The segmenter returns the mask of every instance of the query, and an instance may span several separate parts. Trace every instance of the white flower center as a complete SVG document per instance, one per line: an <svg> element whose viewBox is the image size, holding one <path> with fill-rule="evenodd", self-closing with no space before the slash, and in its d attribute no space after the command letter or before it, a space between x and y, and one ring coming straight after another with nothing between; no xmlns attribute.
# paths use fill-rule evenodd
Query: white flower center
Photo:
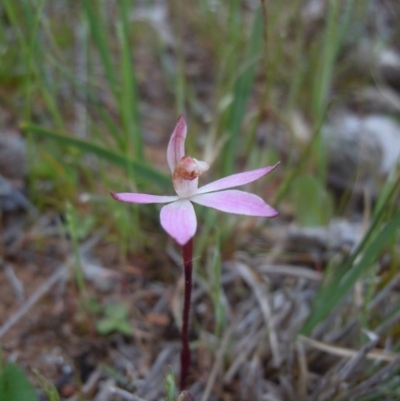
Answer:
<svg viewBox="0 0 400 401"><path fill-rule="evenodd" d="M184 198L188 198L192 196L196 193L198 186L198 178L204 171L208 170L209 166L206 162L197 160L193 158L187 156L183 156L176 166L174 170L172 179L174 188L179 197Z"/></svg>

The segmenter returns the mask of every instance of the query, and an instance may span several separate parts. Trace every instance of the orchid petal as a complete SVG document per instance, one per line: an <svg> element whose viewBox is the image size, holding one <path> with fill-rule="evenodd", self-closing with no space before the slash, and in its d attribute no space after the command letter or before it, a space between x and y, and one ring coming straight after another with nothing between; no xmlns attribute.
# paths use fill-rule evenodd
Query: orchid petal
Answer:
<svg viewBox="0 0 400 401"><path fill-rule="evenodd" d="M115 193L110 190L111 195L115 200L123 202L134 203L146 204L155 203L167 203L175 201L178 199L178 196L159 196L146 194L136 193Z"/></svg>
<svg viewBox="0 0 400 401"><path fill-rule="evenodd" d="M274 217L278 215L278 212L270 206L265 203L263 199L253 194L238 190L227 190L227 191L207 193L193 196L190 200L198 204L219 210L230 213L255 216Z"/></svg>
<svg viewBox="0 0 400 401"><path fill-rule="evenodd" d="M180 245L185 245L195 234L197 226L197 222L193 204L188 200L179 200L163 207L160 214L160 221L162 226L168 234L174 238Z"/></svg>
<svg viewBox="0 0 400 401"><path fill-rule="evenodd" d="M186 135L187 133L187 128L184 116L182 114L178 119L175 127L170 139L167 150L167 161L170 169L173 174L175 168L177 164L185 154L185 150L184 148Z"/></svg>
<svg viewBox="0 0 400 401"><path fill-rule="evenodd" d="M266 167L255 170L249 171L231 175L213 182L201 187L197 190L197 194L202 194L210 192L217 191L242 185L252 182L264 176L276 168L279 163L278 163L273 166Z"/></svg>

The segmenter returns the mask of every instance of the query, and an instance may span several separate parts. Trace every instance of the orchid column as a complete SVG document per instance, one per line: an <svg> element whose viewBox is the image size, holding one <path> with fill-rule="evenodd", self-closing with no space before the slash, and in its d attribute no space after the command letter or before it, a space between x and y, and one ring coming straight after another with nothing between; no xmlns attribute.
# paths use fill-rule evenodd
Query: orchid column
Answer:
<svg viewBox="0 0 400 401"><path fill-rule="evenodd" d="M202 187L198 188L198 177L209 168L208 164L185 155L185 140L187 132L187 126L184 118L181 114L170 139L167 150L167 161L172 174L172 182L177 196L163 196L135 193L111 193L114 199L122 202L139 203L169 203L161 208L160 221L163 228L182 247L183 255L185 279L185 289L183 315L181 363L181 390L185 390L190 362L189 333L189 318L192 281L193 238L197 228L197 220L192 202L229 213L265 217L274 217L278 215L277 211L265 203L263 199L253 194L238 190L228 189L252 182L264 176L273 170L277 165L262 168L229 176L213 182Z"/></svg>

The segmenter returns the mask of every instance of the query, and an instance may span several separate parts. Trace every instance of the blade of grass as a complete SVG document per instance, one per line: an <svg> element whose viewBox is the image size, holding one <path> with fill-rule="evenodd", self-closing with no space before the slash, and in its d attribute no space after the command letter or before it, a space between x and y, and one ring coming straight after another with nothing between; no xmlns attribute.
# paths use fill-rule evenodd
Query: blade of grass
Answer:
<svg viewBox="0 0 400 401"><path fill-rule="evenodd" d="M174 26L176 36L178 39L178 45L176 49L177 54L176 55L176 71L173 75L175 102L176 111L177 115L181 114L185 114L185 107L186 97L185 88L186 84L185 75L185 60L184 47L185 43L183 35L183 16L180 1L175 0L172 3L175 12L177 16L176 20L175 27Z"/></svg>
<svg viewBox="0 0 400 401"><path fill-rule="evenodd" d="M78 89L82 91L90 102L88 106L92 106L97 114L111 134L114 141L120 151L123 151L125 147L125 141L120 132L121 132L119 127L105 111L97 98L94 90L96 86L96 84L89 76L87 82L83 82L78 79L75 74L56 59L50 55L48 57L51 64L55 66L69 81L72 84Z"/></svg>
<svg viewBox="0 0 400 401"><path fill-rule="evenodd" d="M117 82L112 61L112 57L110 53L110 49L106 46L108 42L106 34L105 24L101 16L101 13L95 10L95 5L99 3L88 0L82 0L82 3L89 22L90 29L93 39L98 50L103 64L104 70L108 83L117 103L118 100Z"/></svg>
<svg viewBox="0 0 400 401"><path fill-rule="evenodd" d="M26 100L24 108L24 115L27 120L30 120L31 109L31 101L34 84L31 82L37 79L39 80L35 85L41 93L47 107L58 128L63 126L62 118L56 104L54 95L50 91L47 75L42 62L44 55L42 49L39 48L39 42L37 39L37 33L45 2L44 0L39 3L36 10L33 6L23 3L23 11L17 9L18 3L8 0L4 0L2 4L17 36L22 51L23 59L27 66L25 96ZM26 33L24 29L28 30Z"/></svg>
<svg viewBox="0 0 400 401"><path fill-rule="evenodd" d="M312 137L307 146L304 150L295 166L288 172L286 172L286 175L282 183L279 188L274 200L273 204L278 205L286 195L290 189L293 182L298 175L302 173L302 169L309 160L309 158L312 153L314 146L318 139L319 133L325 118L321 118L320 125L313 131Z"/></svg>
<svg viewBox="0 0 400 401"><path fill-rule="evenodd" d="M30 43L26 42L26 54L29 56L26 58L27 72L28 78L26 81L26 103L25 101L23 116L24 114L25 119L30 119L31 113L31 104L32 84L32 80L29 78L34 70L33 61L34 55L35 43L36 35L39 24L40 18L43 8L45 2L43 0L38 8L38 9L34 23L31 22L29 25L31 29L31 39ZM24 41L21 30L19 33L21 45ZM9 7L9 16L12 11ZM16 28L16 25L13 26Z"/></svg>
<svg viewBox="0 0 400 401"><path fill-rule="evenodd" d="M239 142L239 136L246 109L246 105L249 98L254 80L256 68L256 64L252 63L237 80L233 88L234 98L230 111L227 127L230 137L227 143L225 152L223 154L223 175L229 175L233 170L234 162L236 158ZM259 56L262 48L263 28L263 22L262 11L256 13L254 21L253 28L249 42L247 45L246 60L254 60Z"/></svg>
<svg viewBox="0 0 400 401"><path fill-rule="evenodd" d="M353 266L357 258L372 240L373 235L376 233L384 215L387 213L387 206L400 186L400 175L389 191L385 192L384 197L381 201L379 209L376 209L373 220L367 232L344 264L342 268L337 267L338 271L333 271L328 270L324 276L324 281L322 282L314 302L312 311L309 317L303 326L301 332L308 336L316 325L321 322L342 299L357 280L358 276L354 278L354 274L347 276L348 280L355 280L349 286L348 290L340 291L340 283L345 275L353 269L356 269ZM358 262L356 272L359 276L363 272L362 265ZM375 238L375 242L380 239L380 234ZM366 251L362 260L365 260L367 253ZM391 239L390 235L386 243Z"/></svg>
<svg viewBox="0 0 400 401"><path fill-rule="evenodd" d="M364 272L368 271L384 247L391 239L396 232L400 223L400 212L398 212L375 237L369 244L360 260L353 266L354 255L350 260L351 263L347 262L342 269L340 269L328 283L324 280L314 302L313 311L305 323L301 331L302 334L309 335L315 326L325 318L338 304L350 290Z"/></svg>
<svg viewBox="0 0 400 401"><path fill-rule="evenodd" d="M67 227L67 232L70 236L72 241L72 246L74 257L74 266L73 270L76 284L79 292L82 296L86 291L85 282L82 269L81 257L79 251L79 243L77 234L78 228L78 219L75 210L70 202L66 202L65 211L66 215Z"/></svg>
<svg viewBox="0 0 400 401"><path fill-rule="evenodd" d="M134 152L136 160L140 161L144 161L143 142L140 128L139 109L139 102L137 94L137 88L135 71L131 51L131 46L129 42L129 26L128 22L129 8L130 3L125 0L119 0L120 14L120 21L117 25L117 30L121 48L121 75L122 79L121 86L120 107L125 135L125 141L128 146L126 147L129 151L129 144L132 143L134 147Z"/></svg>
<svg viewBox="0 0 400 401"><path fill-rule="evenodd" d="M341 6L344 2L336 0L329 0L328 18L322 42L318 52L322 55L316 54L317 65L316 78L314 81L312 97L312 103L315 125L319 125L319 122L326 113L331 95L330 94L331 89L334 78L335 65L346 34L353 6L353 0L345 2L344 12L342 13ZM327 171L327 162L325 144L320 131L316 143L315 153L318 167L318 176L324 184Z"/></svg>
<svg viewBox="0 0 400 401"><path fill-rule="evenodd" d="M44 13L45 0L41 0L37 2L20 2L25 16L25 22L20 25L27 29L26 34L25 32L29 55L27 62L29 66L29 71L34 73L31 79L28 74L28 80L38 79L40 81L34 84L31 81L30 85L39 89L44 99L46 105L55 125L60 129L63 125L63 118L58 104L57 103L59 88L53 73L43 61L46 57L48 50L43 48L43 43L40 39L39 32L39 26L42 34L44 22L47 22ZM33 95L33 91L31 91L31 98Z"/></svg>
<svg viewBox="0 0 400 401"><path fill-rule="evenodd" d="M171 183L169 178L151 167L135 160L127 160L127 157L104 148L92 143L63 134L32 124L22 124L21 129L25 131L51 139L63 144L75 147L85 152L94 154L100 158L119 167L128 172L129 167L133 169L135 176L141 177L141 180L146 181L155 185L160 189L165 190L171 187Z"/></svg>

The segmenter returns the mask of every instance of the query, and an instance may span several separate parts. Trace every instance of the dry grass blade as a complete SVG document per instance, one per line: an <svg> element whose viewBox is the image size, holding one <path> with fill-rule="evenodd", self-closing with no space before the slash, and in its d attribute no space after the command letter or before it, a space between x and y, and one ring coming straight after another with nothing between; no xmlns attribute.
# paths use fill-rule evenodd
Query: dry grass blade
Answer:
<svg viewBox="0 0 400 401"><path fill-rule="evenodd" d="M342 347L332 345L303 336L299 336L299 339L309 345L321 351L329 353L336 356L347 357L351 358L359 355L360 351ZM383 361L390 362L394 361L398 357L394 353L383 350L374 349L367 352L365 356L368 360L369 359L376 361Z"/></svg>
<svg viewBox="0 0 400 401"><path fill-rule="evenodd" d="M399 322L400 316L400 311L396 312L395 314L375 328L374 331L377 335L381 335L385 333L394 325Z"/></svg>
<svg viewBox="0 0 400 401"><path fill-rule="evenodd" d="M398 355L390 364L377 371L374 375L364 381L354 388L350 390L344 395L340 397L337 401L346 401L350 399L357 399L357 397L371 393L375 390L378 390L374 386L381 383L382 379L389 375L393 373L399 368L400 364L400 355Z"/></svg>
<svg viewBox="0 0 400 401"><path fill-rule="evenodd" d="M235 262L234 264L243 279L247 284L254 292L254 294L258 302L264 318L266 324L269 329L269 335L271 351L273 356L273 362L274 366L280 366L282 360L279 349L279 344L274 322L273 316L265 288L258 283L256 278L254 274L251 270L246 264L239 262Z"/></svg>
<svg viewBox="0 0 400 401"><path fill-rule="evenodd" d="M325 373L318 381L311 395L309 396L308 401L328 401L332 400L333 396L337 391L337 390L342 383L339 379L338 372L345 366L346 362L343 358L338 363Z"/></svg>
<svg viewBox="0 0 400 401"><path fill-rule="evenodd" d="M355 371L361 364L365 362L365 359L369 356L374 352L374 347L379 343L379 337L377 337L371 341L363 347L355 354L349 360L339 373L340 377L342 381L348 380Z"/></svg>
<svg viewBox="0 0 400 401"><path fill-rule="evenodd" d="M386 300L389 295L397 286L400 282L400 275L396 275L372 300L368 305L367 309L369 313L370 312L379 305ZM351 332L356 326L359 320L359 316L355 316L348 324L339 330L326 334L324 338L326 342L337 342L343 338ZM376 328L374 331L376 335L382 334ZM391 322L387 322L389 326L393 323L392 320ZM385 328L387 327L385 324Z"/></svg>
<svg viewBox="0 0 400 401"><path fill-rule="evenodd" d="M225 353L227 349L229 342L231 338L232 330L232 325L227 330L223 338L215 359L214 364L210 373L205 390L201 399L201 401L208 401L214 384L221 367Z"/></svg>
<svg viewBox="0 0 400 401"><path fill-rule="evenodd" d="M15 295L15 296L19 302L23 302L25 298L24 289L22 282L19 280L14 271L14 270L10 264L4 262L0 256L0 269L2 269Z"/></svg>
<svg viewBox="0 0 400 401"><path fill-rule="evenodd" d="M262 330L255 334L251 336L252 338L246 341L247 346L242 349L229 368L225 374L223 381L225 383L229 383L237 373L240 368L245 362L245 361L249 359L251 353L252 353L259 342L265 335L265 331Z"/></svg>
<svg viewBox="0 0 400 401"><path fill-rule="evenodd" d="M174 356L180 355L177 347L175 344L171 344L169 347L167 346L159 353L150 371L146 376L145 382L142 382L138 390L139 394L149 399L156 399L159 394L163 392L163 381L165 373L165 370L168 365L168 361Z"/></svg>
<svg viewBox="0 0 400 401"><path fill-rule="evenodd" d="M297 389L298 399L300 401L306 400L307 388L307 382L308 372L306 356L305 348L303 343L299 341L296 345L297 354L298 358L299 366L299 376Z"/></svg>
<svg viewBox="0 0 400 401"><path fill-rule="evenodd" d="M307 267L284 265L260 265L257 269L259 272L264 273L284 275L290 276L298 278L302 278L318 282L322 281L322 275L320 272L314 271Z"/></svg>
<svg viewBox="0 0 400 401"><path fill-rule="evenodd" d="M148 401L136 395L132 394L129 392L124 390L113 386L109 388L111 393L114 394L118 395L120 397L125 401Z"/></svg>

